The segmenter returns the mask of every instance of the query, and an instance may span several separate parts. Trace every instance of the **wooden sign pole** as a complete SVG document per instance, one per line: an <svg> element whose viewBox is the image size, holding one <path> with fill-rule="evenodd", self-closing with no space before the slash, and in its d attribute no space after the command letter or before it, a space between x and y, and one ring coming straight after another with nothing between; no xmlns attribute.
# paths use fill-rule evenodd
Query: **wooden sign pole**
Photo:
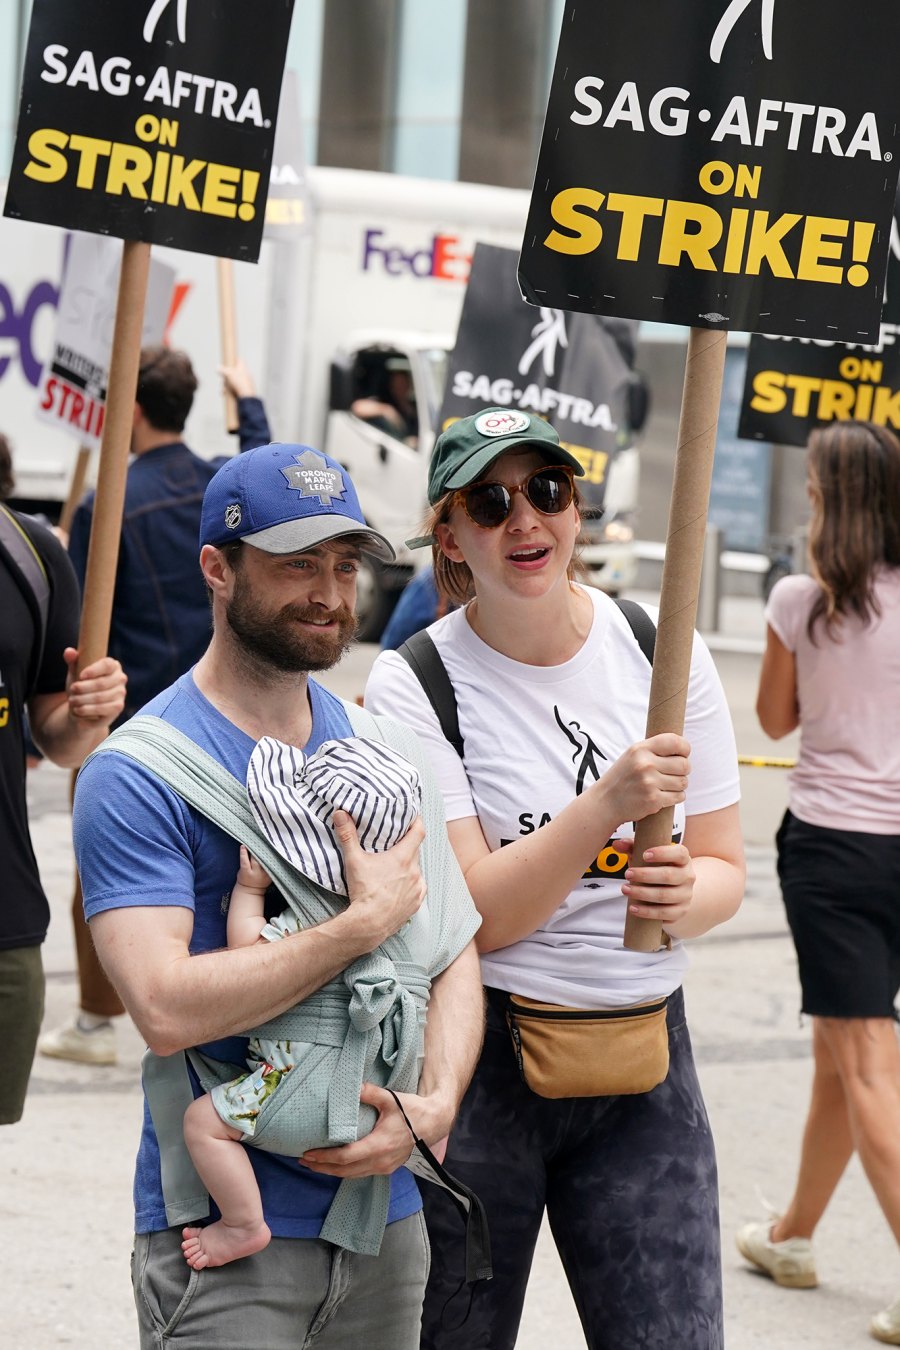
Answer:
<svg viewBox="0 0 900 1350"><path fill-rule="evenodd" d="M647 737L666 732L683 733L702 562L726 347L726 332L691 328L689 338L660 601L659 617L646 732ZM647 849L671 842L674 808L667 808L637 823L633 857L638 864ZM639 918L627 912L623 946L631 950L651 952L661 947L662 925L656 920Z"/></svg>
<svg viewBox="0 0 900 1350"><path fill-rule="evenodd" d="M142 333L150 260L150 244L128 240L124 242L111 353L106 410L100 450L97 487L87 562L79 642L79 671L105 655L107 650L115 582L135 398L138 379Z"/></svg>
<svg viewBox="0 0 900 1350"><path fill-rule="evenodd" d="M231 258L218 258L217 266L222 363L226 366L233 366L237 359L236 313L233 264ZM237 402L234 396L227 390L224 395L226 430L230 433L238 431L238 417Z"/></svg>
<svg viewBox="0 0 900 1350"><path fill-rule="evenodd" d="M67 497L61 511L58 524L60 528L68 535L74 513L84 493L85 485L91 454L91 447L87 445L80 445L77 454L76 460L74 464Z"/></svg>

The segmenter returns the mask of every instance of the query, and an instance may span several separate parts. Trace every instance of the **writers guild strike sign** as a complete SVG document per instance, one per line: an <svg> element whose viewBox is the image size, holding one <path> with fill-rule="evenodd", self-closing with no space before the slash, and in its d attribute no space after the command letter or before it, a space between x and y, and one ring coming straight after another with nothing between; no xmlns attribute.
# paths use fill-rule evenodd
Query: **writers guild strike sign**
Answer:
<svg viewBox="0 0 900 1350"><path fill-rule="evenodd" d="M259 256L280 87L293 0L140 0L34 0L26 56L19 119L5 207L6 216L251 261Z"/></svg>
<svg viewBox="0 0 900 1350"><path fill-rule="evenodd" d="M562 443L585 467L585 477L578 482L588 503L597 507L603 500L607 467L616 450L629 444L628 391L634 378L630 366L636 340L636 324L543 308L538 312L522 300L516 282L516 250L478 243L475 248L455 346L451 355L440 422L441 428L486 406L501 406L546 418L556 430Z"/></svg>
<svg viewBox="0 0 900 1350"><path fill-rule="evenodd" d="M889 0L849 8L840 0L599 0L592 4L567 0L520 265L520 285L530 303L694 326L871 342L877 339L887 246L898 171L897 64L900 57L900 6Z"/></svg>
<svg viewBox="0 0 900 1350"><path fill-rule="evenodd" d="M900 230L896 216L891 226L888 270L879 336L873 345L844 344L820 340L778 338L753 334L749 344L739 430L740 437L805 447L810 432L817 426L844 419L870 420L900 433Z"/></svg>
<svg viewBox="0 0 900 1350"><path fill-rule="evenodd" d="M83 446L99 446L102 432L122 254L121 244L110 238L76 232L70 238L56 319L52 353L41 377L36 416L74 437ZM142 347L162 343L171 308L176 270L152 255L141 336Z"/></svg>

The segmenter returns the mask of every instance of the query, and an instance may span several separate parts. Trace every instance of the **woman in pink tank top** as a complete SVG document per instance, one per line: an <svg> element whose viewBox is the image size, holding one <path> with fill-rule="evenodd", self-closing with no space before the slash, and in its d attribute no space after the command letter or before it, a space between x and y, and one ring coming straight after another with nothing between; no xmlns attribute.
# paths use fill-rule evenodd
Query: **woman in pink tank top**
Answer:
<svg viewBox="0 0 900 1350"><path fill-rule="evenodd" d="M740 1253L784 1287L809 1287L818 1284L811 1238L852 1155L856 1150L888 1223L900 1244L900 1063L895 1004L900 980L900 442L888 429L870 423L846 422L813 431L806 460L812 513L810 532L811 576L789 576L775 585L767 609L767 641L756 708L763 729L776 740L800 726L800 754L791 779L790 806L777 835L779 879L798 959L803 1011L813 1018L814 1079L795 1192L784 1213L766 1222L746 1224L736 1236ZM900 1297L870 1321L870 1333L883 1343L900 1345Z"/></svg>

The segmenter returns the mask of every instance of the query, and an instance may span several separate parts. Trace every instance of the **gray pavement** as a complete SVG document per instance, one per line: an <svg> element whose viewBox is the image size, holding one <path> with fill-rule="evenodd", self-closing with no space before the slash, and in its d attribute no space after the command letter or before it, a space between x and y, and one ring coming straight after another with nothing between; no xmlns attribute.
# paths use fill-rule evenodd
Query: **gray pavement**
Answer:
<svg viewBox="0 0 900 1350"><path fill-rule="evenodd" d="M734 1250L733 1233L739 1223L760 1213L757 1189L774 1202L784 1200L792 1183L811 1072L808 1028L800 1027L794 958L778 895L771 841L786 802L785 773L775 769L744 769L742 775L750 876L745 903L733 923L695 944L686 990L698 1063L719 1151L728 1350L865 1350L867 1318L896 1295L900 1280L896 1247L854 1159L817 1239L822 1286L816 1291L784 1291L746 1269ZM63 1345L93 1350L123 1350L136 1344L129 1279L131 1173L140 1120L139 1065L142 1046L135 1028L122 1018L119 1065L99 1070L38 1057L22 1123L0 1129L0 1235L4 1254L0 1330L2 1350L46 1350ZM47 1027L69 1014L77 995L68 912L72 870L66 797L67 774L44 764L29 780L33 838L54 915L44 955L48 974ZM720 633L709 638L728 694L742 754L792 755L796 750L795 737L773 747L756 726L753 705L763 633L762 605L758 600L726 597ZM523 1350L577 1350L585 1345L552 1244L545 1232L539 1243L518 1346ZM360 646L327 682L349 698L361 692L374 649Z"/></svg>

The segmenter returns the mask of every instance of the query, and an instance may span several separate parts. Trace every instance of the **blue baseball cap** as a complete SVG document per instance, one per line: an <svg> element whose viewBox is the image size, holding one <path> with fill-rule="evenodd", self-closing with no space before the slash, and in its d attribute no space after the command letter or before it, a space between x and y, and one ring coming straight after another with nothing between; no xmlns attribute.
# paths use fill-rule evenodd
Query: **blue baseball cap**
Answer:
<svg viewBox="0 0 900 1350"><path fill-rule="evenodd" d="M329 456L308 446L276 443L262 446L237 455L226 463L209 482L203 500L199 545L221 546L238 539L266 552L280 554L308 551L321 543L346 535L356 536L361 550L385 562L395 561L395 551L387 539L367 525L354 487L345 470Z"/></svg>

